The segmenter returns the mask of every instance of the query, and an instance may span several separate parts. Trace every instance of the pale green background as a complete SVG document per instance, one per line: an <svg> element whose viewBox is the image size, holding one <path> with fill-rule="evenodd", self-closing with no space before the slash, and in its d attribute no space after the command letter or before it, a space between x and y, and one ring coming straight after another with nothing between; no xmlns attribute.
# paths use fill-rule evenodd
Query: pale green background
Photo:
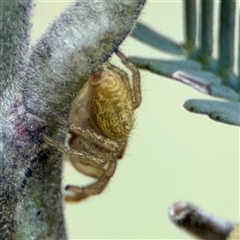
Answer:
<svg viewBox="0 0 240 240"><path fill-rule="evenodd" d="M69 239L191 239L191 237L175 227L168 219L168 209L171 204L179 200L185 200L190 201L217 215L230 220L238 221L239 217L239 128L214 122L206 117L187 112L182 106L185 100L189 98L210 98L184 85L177 83L172 80L152 74L146 71L141 71L143 99L140 109L136 112L136 125L131 134L126 154L119 164L117 170L108 187L100 196L96 196L78 204L65 204L66 223L68 230ZM149 1L140 18L143 22L160 31L179 42L183 42L182 29L182 1ZM32 42L36 41L54 17L61 12L69 2L49 1L37 1L34 19L33 37ZM130 37L120 46L126 55L132 55L162 57L168 56L143 45ZM68 183L83 184L92 180L83 177L72 168L70 164L66 164L64 175L64 185Z"/></svg>

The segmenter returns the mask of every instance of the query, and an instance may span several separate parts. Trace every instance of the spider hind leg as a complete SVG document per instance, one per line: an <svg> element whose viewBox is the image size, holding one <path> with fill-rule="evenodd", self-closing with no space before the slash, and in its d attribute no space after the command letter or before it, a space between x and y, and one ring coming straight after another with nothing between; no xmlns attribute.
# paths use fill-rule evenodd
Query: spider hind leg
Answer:
<svg viewBox="0 0 240 240"><path fill-rule="evenodd" d="M108 167L104 172L101 178L92 184L88 185L84 187L69 185L68 184L65 188L65 190L73 192L73 195L69 195L65 196L65 201L70 202L77 202L87 198L92 195L96 195L101 193L104 190L108 183L110 179L114 174L117 164L116 160L115 162L111 162Z"/></svg>

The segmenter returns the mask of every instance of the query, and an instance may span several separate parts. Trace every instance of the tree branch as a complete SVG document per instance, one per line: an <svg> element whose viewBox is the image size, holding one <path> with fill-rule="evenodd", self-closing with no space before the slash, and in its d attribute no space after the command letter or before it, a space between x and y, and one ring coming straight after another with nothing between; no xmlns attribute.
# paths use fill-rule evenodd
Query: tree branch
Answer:
<svg viewBox="0 0 240 240"><path fill-rule="evenodd" d="M32 0L20 0L10 1L0 0L0 64L0 94L9 82L13 81L14 76L20 71L21 66L29 50L30 33L31 25L31 20Z"/></svg>
<svg viewBox="0 0 240 240"><path fill-rule="evenodd" d="M78 1L67 8L46 32L42 38L33 48L29 58L24 55L28 52L27 47L29 43L28 35L30 14L30 2L13 0L11 2L20 15L14 15L13 8L9 7L8 13L1 11L0 20L4 19L4 13L14 26L24 26L20 32L16 27L16 31L0 31L6 40L15 35L14 39L19 39L7 51L1 43L1 61L5 63L3 53L7 52L6 56L12 57L16 63L11 65L11 61L6 62L3 69L4 79L1 86L0 154L0 207L0 239L66 239L62 208L61 179L61 171L62 165L61 154L56 150L46 145L42 139L43 134L51 135L59 141L64 141L65 134L54 120L54 116L67 117L73 99L84 83L91 72L108 58L129 33L137 18L144 4L145 0L133 1L120 0L110 1ZM5 6L7 1L1 0L1 6Z"/></svg>
<svg viewBox="0 0 240 240"><path fill-rule="evenodd" d="M144 0L134 1L119 0L115 1L101 1L96 0L92 1L78 1L74 4L69 6L52 25L33 49L28 67L28 78L24 86L24 101L26 108L31 112L43 116L53 117L53 108L56 115L66 115L73 99L84 83L91 72L98 67L102 65L129 33L137 17L143 5ZM73 94L65 94L69 92Z"/></svg>

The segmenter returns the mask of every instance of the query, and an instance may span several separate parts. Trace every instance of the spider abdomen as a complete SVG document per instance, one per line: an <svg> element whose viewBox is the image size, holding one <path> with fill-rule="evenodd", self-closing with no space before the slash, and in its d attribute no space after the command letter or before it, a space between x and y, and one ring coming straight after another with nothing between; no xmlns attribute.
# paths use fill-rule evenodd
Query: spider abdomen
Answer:
<svg viewBox="0 0 240 240"><path fill-rule="evenodd" d="M90 116L92 124L103 132L103 134L110 138L115 139L119 139L126 138L133 126L134 120L134 116L133 112L131 91L129 91L128 86L124 82L119 75L114 75L110 72L105 70L103 71L92 75L90 83L91 84L90 89L91 94L90 107Z"/></svg>

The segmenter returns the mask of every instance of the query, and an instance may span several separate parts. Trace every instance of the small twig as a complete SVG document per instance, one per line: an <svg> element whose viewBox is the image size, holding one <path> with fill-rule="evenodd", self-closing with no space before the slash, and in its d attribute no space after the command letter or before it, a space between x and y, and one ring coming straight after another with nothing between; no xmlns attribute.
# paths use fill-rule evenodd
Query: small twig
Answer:
<svg viewBox="0 0 240 240"><path fill-rule="evenodd" d="M199 238L207 240L214 240L212 239L221 240L226 240L230 233L234 228L234 224L222 219L216 217L210 214L205 212L194 205L190 203L177 202L171 206L169 212L169 216L172 221L178 226L182 228L191 234Z"/></svg>

